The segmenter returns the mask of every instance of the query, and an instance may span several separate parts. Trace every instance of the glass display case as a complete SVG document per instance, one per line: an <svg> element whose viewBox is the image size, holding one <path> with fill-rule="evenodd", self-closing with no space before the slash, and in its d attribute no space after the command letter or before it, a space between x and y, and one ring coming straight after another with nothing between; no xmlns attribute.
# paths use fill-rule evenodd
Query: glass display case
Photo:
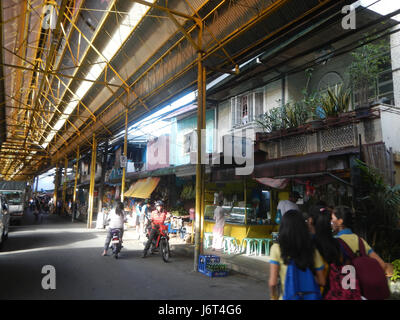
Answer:
<svg viewBox="0 0 400 320"><path fill-rule="evenodd" d="M263 225L268 224L267 219L263 219L257 218L254 209L250 207L233 207L231 213L230 211L231 207L227 206L222 207L228 212L225 216L225 223L235 224L248 225L257 225L255 224ZM208 221L214 221L213 217L214 215L214 211L216 207L215 205L205 205L204 219ZM247 221L246 218L246 213L247 215Z"/></svg>

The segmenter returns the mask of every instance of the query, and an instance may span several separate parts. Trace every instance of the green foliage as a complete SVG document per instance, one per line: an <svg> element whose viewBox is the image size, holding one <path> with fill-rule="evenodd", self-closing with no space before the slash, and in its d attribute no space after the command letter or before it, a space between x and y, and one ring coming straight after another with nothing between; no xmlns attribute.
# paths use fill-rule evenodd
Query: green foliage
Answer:
<svg viewBox="0 0 400 320"><path fill-rule="evenodd" d="M195 193L195 188L193 185L189 184L188 184L184 186L182 191L180 197L182 200L191 200L195 199L196 191Z"/></svg>
<svg viewBox="0 0 400 320"><path fill-rule="evenodd" d="M301 100L287 103L283 106L274 108L269 110L256 121L260 127L264 129L265 132L271 132L282 129L295 128L300 126L306 123L308 119L320 119L322 115L319 115L317 111L318 107L322 107L325 117L337 116L340 113L347 112L349 108L351 99L351 93L350 89L342 85L329 88L326 94L321 96L319 92L315 91L308 93L308 87L313 69L306 69L306 75L307 80L305 88L302 91L303 97Z"/></svg>
<svg viewBox="0 0 400 320"><path fill-rule="evenodd" d="M304 124L307 120L309 116L309 111L307 105L306 105L301 102L296 102L292 103L288 103L284 106L283 111L283 118L285 125L286 128L295 128L300 126Z"/></svg>
<svg viewBox="0 0 400 320"><path fill-rule="evenodd" d="M362 181L362 185L361 196L358 200L362 210L366 217L367 233L367 238L377 252L381 255L384 260L388 261L394 258L400 258L400 254L399 235L400 231L397 227L400 219L400 185L392 187L384 182L382 175L375 169L370 167L360 160L356 160L356 167L360 169Z"/></svg>
<svg viewBox="0 0 400 320"><path fill-rule="evenodd" d="M317 109L322 103L321 97L319 92L315 91L308 94L304 95L302 100L301 101L302 105L303 103L304 108L308 115L308 119L310 118L315 119L320 119L319 115L317 113Z"/></svg>
<svg viewBox="0 0 400 320"><path fill-rule="evenodd" d="M355 50L351 54L353 60L348 70L350 80L355 87L359 87L370 86L371 84L375 84L376 79L380 71L381 66L389 62L390 60L390 54L381 54L389 52L390 46L387 40L381 40L379 41L365 44ZM365 41L371 40L368 36Z"/></svg>
<svg viewBox="0 0 400 320"><path fill-rule="evenodd" d="M351 98L351 91L347 88L342 85L337 85L332 88L328 88L326 94L322 95L321 100L321 107L324 111L325 117L335 117L342 113L347 112L349 109Z"/></svg>
<svg viewBox="0 0 400 320"><path fill-rule="evenodd" d="M400 280L400 259L398 259L394 261L393 260L392 264L394 268L393 271L393 275L390 280L396 282L394 281Z"/></svg>
<svg viewBox="0 0 400 320"><path fill-rule="evenodd" d="M318 91L315 91L309 92L309 84L311 80L313 69L309 68L305 70L306 79L307 79L305 88L302 90L303 98L297 103L300 103L304 109L304 110L308 115L307 119L311 118L315 119L319 118L316 113L317 108L321 105L321 97Z"/></svg>
<svg viewBox="0 0 400 320"><path fill-rule="evenodd" d="M303 103L299 102L289 102L282 107L278 107L270 109L265 113L256 121L264 130L264 132L271 132L283 129L294 128L298 127L305 123L309 116L309 111L307 107Z"/></svg>
<svg viewBox="0 0 400 320"><path fill-rule="evenodd" d="M379 208L382 213L382 220L380 222L385 225L396 226L400 217L399 215L400 209L400 185L392 187L385 183L381 174L375 169L370 167L360 160L357 160L357 166L361 171L364 184L369 190L368 194L364 200L369 200Z"/></svg>
<svg viewBox="0 0 400 320"><path fill-rule="evenodd" d="M353 59L351 64L348 69L348 74L352 88L359 91L361 103L363 105L367 105L370 97L369 92L370 87L376 88L376 84L379 73L384 65L390 62L390 45L388 41L384 39L379 41L375 41L370 43L364 43L372 39L367 36L365 42L361 42L362 46L353 51L351 55Z"/></svg>
<svg viewBox="0 0 400 320"><path fill-rule="evenodd" d="M181 206L175 206L177 207L173 207L170 212L174 216L181 216L188 215L188 212Z"/></svg>
<svg viewBox="0 0 400 320"><path fill-rule="evenodd" d="M283 121L283 111L281 107L277 107L269 110L265 113L258 119L256 121L261 128L263 128L264 132L272 132L278 130L283 129L285 124Z"/></svg>

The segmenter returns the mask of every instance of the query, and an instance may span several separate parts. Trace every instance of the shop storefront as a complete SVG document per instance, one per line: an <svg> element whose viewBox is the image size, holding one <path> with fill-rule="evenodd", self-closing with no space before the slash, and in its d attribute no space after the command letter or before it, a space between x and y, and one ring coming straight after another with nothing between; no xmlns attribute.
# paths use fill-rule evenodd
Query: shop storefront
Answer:
<svg viewBox="0 0 400 320"><path fill-rule="evenodd" d="M224 235L238 239L240 241L245 238L265 238L270 237L272 232L276 232L278 227L273 221L272 217L275 215L276 208L275 204L276 192L269 190L259 183L250 177L233 180L225 180L219 179L219 181L206 183L206 189L204 219L204 232L212 232L215 223L213 219L214 211L216 207L216 198L221 191L223 195L224 203L223 208L230 212L225 217ZM231 211L232 202L235 204Z"/></svg>
<svg viewBox="0 0 400 320"><path fill-rule="evenodd" d="M224 208L229 211L233 200L235 205L230 213L225 216L224 236L234 237L240 241L244 238L272 238L271 233L279 231L279 225L275 223L278 203L282 200L288 200L290 191L297 191L301 197L297 203L300 211L305 212L313 205L322 203L329 206L345 205L352 206L354 198L354 190L353 186L354 174L351 164L352 159L357 155L358 149L352 148L345 150L329 152L257 163L252 174L248 176L239 176L235 174L235 167L214 167L211 173L206 184L206 190L204 232L212 232L214 224L213 216L215 208L217 194L222 191L224 198Z"/></svg>

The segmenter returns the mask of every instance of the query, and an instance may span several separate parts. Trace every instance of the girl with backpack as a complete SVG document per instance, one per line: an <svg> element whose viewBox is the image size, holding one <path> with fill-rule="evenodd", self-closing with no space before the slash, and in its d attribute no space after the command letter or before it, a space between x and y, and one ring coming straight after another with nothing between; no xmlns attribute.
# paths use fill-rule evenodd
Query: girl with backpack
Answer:
<svg viewBox="0 0 400 320"><path fill-rule="evenodd" d="M318 205L311 208L308 213L307 220L314 244L318 251L321 255L324 262L324 274L326 281L326 285L321 288L321 292L326 300L336 299L341 300L361 300L361 295L360 290L354 289L350 290L343 288L342 283L343 279L346 275L341 273L343 265L343 259L340 244L338 240L333 235L331 224L331 212L327 207Z"/></svg>
<svg viewBox="0 0 400 320"><path fill-rule="evenodd" d="M308 224L311 232L313 241L316 248L321 255L327 267L331 263L341 263L341 253L340 246L337 240L334 238L331 225L331 211L324 206L318 206L318 205L311 208L309 212Z"/></svg>
<svg viewBox="0 0 400 320"><path fill-rule="evenodd" d="M349 207L343 206L338 206L334 208L331 217L331 221L333 230L336 235L336 237L344 241L351 249L355 254L359 249L359 238L357 234L353 233L352 229L353 227L353 215L352 211ZM362 240L364 244L367 255L377 261L384 271L387 269L387 265L373 250L367 242L363 238Z"/></svg>
<svg viewBox="0 0 400 320"><path fill-rule="evenodd" d="M390 294L385 273L390 273L390 264L386 264L373 250L367 242L352 231L353 223L353 212L349 207L343 206L335 207L331 215L332 230L336 233L336 237L339 241L345 264L353 266L356 278L356 282L360 289L363 298L370 299L379 300L388 298Z"/></svg>
<svg viewBox="0 0 400 320"><path fill-rule="evenodd" d="M307 225L303 216L299 211L289 210L282 218L279 231L278 242L272 245L270 252L270 271L269 286L271 299L297 300L304 299L322 299L318 285L325 286L325 280L323 272L324 266L321 256L315 248L309 233ZM281 284L281 291L279 295L278 291L278 278L280 278Z"/></svg>

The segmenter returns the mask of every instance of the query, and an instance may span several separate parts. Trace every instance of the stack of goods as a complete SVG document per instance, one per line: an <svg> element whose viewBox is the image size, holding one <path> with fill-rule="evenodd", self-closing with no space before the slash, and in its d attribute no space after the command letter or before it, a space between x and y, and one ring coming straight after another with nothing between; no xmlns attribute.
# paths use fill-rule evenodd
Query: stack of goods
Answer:
<svg viewBox="0 0 400 320"><path fill-rule="evenodd" d="M220 257L212 255L200 255L199 258L199 264L198 268L199 272L200 272L210 277L224 277L228 275L227 266L224 264L220 263Z"/></svg>

